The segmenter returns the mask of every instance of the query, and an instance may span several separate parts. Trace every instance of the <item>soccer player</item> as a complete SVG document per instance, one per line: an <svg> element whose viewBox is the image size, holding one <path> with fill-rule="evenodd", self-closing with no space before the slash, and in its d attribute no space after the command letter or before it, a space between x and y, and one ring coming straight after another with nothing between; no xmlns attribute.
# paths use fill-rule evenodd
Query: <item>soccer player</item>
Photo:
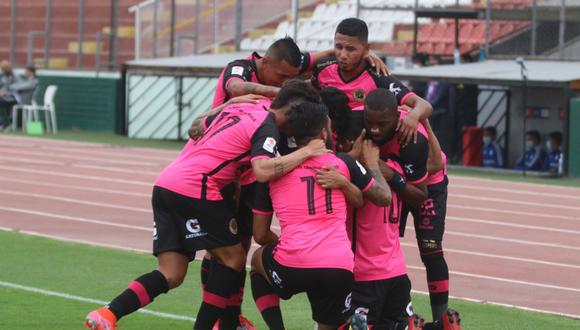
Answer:
<svg viewBox="0 0 580 330"><path fill-rule="evenodd" d="M354 274L355 282L353 290L352 303L353 316L350 324L354 330L366 329L367 325L376 329L404 329L408 326L420 325L421 318L412 313L410 295L411 285L407 274L405 261L399 240L399 223L402 201L398 195L401 193L421 199L422 192L412 185L407 185L400 165L392 160L378 160L383 173L392 190L392 203L387 206L378 206L366 200L362 207L349 209L347 227L354 254ZM327 88L320 93L326 105L334 107L333 122L336 128L338 149L347 152L354 157L360 157L360 151L365 137L363 111L351 111L342 109L348 101L343 93L332 88ZM397 101L391 93L391 107L397 108Z"/></svg>
<svg viewBox="0 0 580 330"><path fill-rule="evenodd" d="M261 211L276 212L282 230L280 238L270 230L271 217L262 222L254 222L254 231L257 242L265 245L257 250L252 257L252 290L257 305L270 329L284 329L278 299L290 299L295 293L306 292L311 305L313 318L318 324L318 329L335 329L346 322L350 308L352 280L353 257L345 226L347 205L362 206L363 196L380 205L388 205L390 201L390 191L378 167L378 149L367 143L362 153L369 166L365 168L346 154L329 152L316 158L311 158L283 177L270 182L269 186L271 201L259 206ZM310 140L322 138L328 140L331 134L326 106L314 105L291 112L290 125L300 151Z"/></svg>
<svg viewBox="0 0 580 330"><path fill-rule="evenodd" d="M412 110L409 115L403 118L397 127L402 144L408 144L417 140L417 131L420 120L428 117L432 111L430 104L410 91L406 86L393 76L378 75L374 73L363 59L369 51L368 36L368 28L365 22L357 18L349 18L340 22L336 30L334 40L335 49L334 56L321 59L315 63L311 83L316 87L321 90L327 87L336 87L348 96L350 109L362 111L365 99L370 92L377 88L384 88L390 90L397 98L398 104L409 106Z"/></svg>
<svg viewBox="0 0 580 330"><path fill-rule="evenodd" d="M433 158L442 154L433 133L429 133L423 124L419 125L419 136L416 144L401 146L396 136L396 128L399 118L406 115L406 111L398 111L393 102L393 95L387 90L379 88L371 92L366 99L364 116L366 129L375 143L383 146L381 156L397 160L403 170L407 182L420 189L414 191L414 198L409 198L408 192L401 192L399 196L407 203L413 212L420 255L427 270L427 277L432 307L432 314L435 325L444 324L458 324L458 315L455 311L447 309L448 293L448 272L447 265L443 256L442 241L447 198L447 178L445 174L445 167L439 170L440 166L431 166L433 174L429 175L428 167L429 145L429 136L433 139L432 145L437 148L431 152ZM406 211L402 211L402 222L405 217Z"/></svg>
<svg viewBox="0 0 580 330"><path fill-rule="evenodd" d="M219 78L213 102L212 108L217 107L232 97L249 94L256 94L271 98L275 97L285 81L310 72L314 63L322 58L331 56L334 50L323 51L316 53L301 53L293 38L287 37L275 41L267 50L263 58L255 52L246 58L230 62L223 70ZM388 69L376 54L369 52L363 59L370 67L374 67L376 73L388 74Z"/></svg>
<svg viewBox="0 0 580 330"><path fill-rule="evenodd" d="M159 265L158 269L137 278L129 287L106 306L91 312L87 316L84 325L94 330L115 329L119 319L152 302L154 298L181 284L186 274L189 261L193 260L196 251L204 249L210 251L216 260L212 266L201 306L193 329L210 329L222 315L230 298L239 288L240 278L244 276L246 256L241 245L236 222L230 205L223 200L220 190L235 180L239 166L251 164L258 181L263 182L282 176L309 158L324 154L327 148L322 140L313 140L304 148L288 155L276 158L279 135L277 127L282 127L287 120L286 115L290 109L298 108L307 101L318 102L318 96L310 90L305 82L295 81L285 85L272 104L273 113L256 104L236 104L226 107L212 123L199 139L189 141L176 159L164 169L155 182L152 199L154 218L153 254L157 257Z"/></svg>

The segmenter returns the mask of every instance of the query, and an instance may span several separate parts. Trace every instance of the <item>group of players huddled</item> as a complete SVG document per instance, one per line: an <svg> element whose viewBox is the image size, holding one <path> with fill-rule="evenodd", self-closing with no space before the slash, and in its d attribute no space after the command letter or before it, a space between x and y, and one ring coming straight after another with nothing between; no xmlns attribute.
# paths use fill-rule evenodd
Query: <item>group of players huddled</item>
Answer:
<svg viewBox="0 0 580 330"><path fill-rule="evenodd" d="M285 329L279 301L305 291L311 306L312 317L320 329L461 329L458 313L448 307L449 275L442 248L447 195L446 159L428 123L432 107L391 75L380 59L369 50L367 24L358 18L347 18L337 26L333 50L312 54L302 53L290 37L272 43L263 58L256 53L228 64L219 78L212 109L196 120L189 131L191 137L178 157L162 171L155 182L152 198L154 216L153 253L158 258L159 268L139 277L108 305L88 313L84 325L92 330L115 329L119 319L151 303L155 297L181 284L197 251L207 250L201 268L203 298L193 329L256 329L241 313L247 260L252 238L261 246L251 256L250 282L256 305L269 329ZM427 323L411 309L411 285L399 239L405 233L405 224L409 211L413 216L419 252L426 269L433 321ZM272 230L272 214L277 216L281 232Z"/></svg>

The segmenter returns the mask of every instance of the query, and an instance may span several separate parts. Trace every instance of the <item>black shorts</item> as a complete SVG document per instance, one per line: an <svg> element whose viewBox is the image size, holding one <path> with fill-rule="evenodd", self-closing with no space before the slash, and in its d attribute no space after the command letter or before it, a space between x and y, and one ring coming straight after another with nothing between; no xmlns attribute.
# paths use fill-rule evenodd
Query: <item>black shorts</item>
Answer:
<svg viewBox="0 0 580 330"><path fill-rule="evenodd" d="M240 240L236 221L231 210L229 203L225 201L208 201L187 197L163 188L155 186L153 190L152 201L154 220L153 253L156 256L162 252L173 251L181 253L194 260L196 250L210 249L238 244Z"/></svg>
<svg viewBox="0 0 580 330"><path fill-rule="evenodd" d="M396 323L406 325L408 321L408 316L412 315L411 298L410 300L411 283L407 275L403 275L389 279L373 281L355 282L353 289L352 300L352 307L354 312L358 308L363 308L367 310L367 322L372 325L377 329L384 329L399 328L392 326Z"/></svg>
<svg viewBox="0 0 580 330"><path fill-rule="evenodd" d="M311 305L312 315L313 320L319 323L330 325L338 326L346 322L350 314L351 302L351 292L354 279L353 273L347 270L336 268L295 268L283 266L274 259L274 254L275 244L269 244L264 247L262 258L264 268L275 291L284 300L290 299L294 294L306 292L308 298Z"/></svg>
<svg viewBox="0 0 580 330"><path fill-rule="evenodd" d="M419 209L411 209L411 213L413 214L415 231L417 239L421 240L425 239L429 240L442 241L445 228L445 224L448 189L448 180L446 176L443 182L428 186L428 197L423 203Z"/></svg>
<svg viewBox="0 0 580 330"><path fill-rule="evenodd" d="M254 201L255 187L256 183L240 186L239 195L237 192L237 183L232 183L221 190L222 197L231 205L231 209L236 209L236 218L238 225L239 233L241 237L252 237L252 232L253 214L252 210Z"/></svg>

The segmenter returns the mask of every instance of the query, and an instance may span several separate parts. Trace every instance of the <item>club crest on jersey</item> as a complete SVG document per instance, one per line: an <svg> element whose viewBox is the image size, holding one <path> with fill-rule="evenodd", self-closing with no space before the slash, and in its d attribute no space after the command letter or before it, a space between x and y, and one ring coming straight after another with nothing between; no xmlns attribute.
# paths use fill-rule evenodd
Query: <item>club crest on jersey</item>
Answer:
<svg viewBox="0 0 580 330"><path fill-rule="evenodd" d="M362 102L365 100L366 94L363 88L358 88L354 90L353 95L354 101L361 102Z"/></svg>
<svg viewBox="0 0 580 330"><path fill-rule="evenodd" d="M233 68L232 66L231 73L233 75L243 75L244 71L244 68L240 66L234 66Z"/></svg>
<svg viewBox="0 0 580 330"><path fill-rule="evenodd" d="M390 83L389 88L389 89L395 96L399 94L401 92L401 88L397 86L395 86L395 83Z"/></svg>
<svg viewBox="0 0 580 330"><path fill-rule="evenodd" d="M270 137L266 138L263 145L263 149L273 154L276 146L276 141L273 137Z"/></svg>

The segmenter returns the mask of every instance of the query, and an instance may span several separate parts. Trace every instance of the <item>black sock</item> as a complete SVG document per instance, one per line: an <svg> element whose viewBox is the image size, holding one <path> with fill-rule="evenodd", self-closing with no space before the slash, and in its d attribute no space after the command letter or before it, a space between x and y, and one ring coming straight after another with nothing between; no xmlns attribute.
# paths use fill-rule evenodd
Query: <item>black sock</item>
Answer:
<svg viewBox="0 0 580 330"><path fill-rule="evenodd" d="M200 270L200 276L202 288L203 289L207 283L207 279L208 280L212 262L212 259L208 259L204 257L202 260Z"/></svg>
<svg viewBox="0 0 580 330"><path fill-rule="evenodd" d="M238 281L240 272L214 261L210 274L203 296L203 301L198 313L194 327L194 329L204 330L211 329L217 320L221 318L231 296L238 288Z"/></svg>
<svg viewBox="0 0 580 330"><path fill-rule="evenodd" d="M243 301L244 288L245 286L246 271L244 270L239 274L238 285L238 290L231 296L223 316L220 320L220 330L234 329L240 325L239 319L239 315L241 315L241 305Z"/></svg>
<svg viewBox="0 0 580 330"><path fill-rule="evenodd" d="M279 303L280 298L275 292L271 285L258 273L253 271L250 273L251 279L251 284L253 296L257 306L265 322L271 330L283 330L285 329Z"/></svg>
<svg viewBox="0 0 580 330"><path fill-rule="evenodd" d="M434 251L421 251L421 257L426 269L429 292L433 321L440 319L443 314L447 309L449 293L449 273L447 264L444 258L442 248Z"/></svg>
<svg viewBox="0 0 580 330"><path fill-rule="evenodd" d="M118 320L122 317L131 313L147 305L153 301L155 297L163 293L167 293L169 289L168 282L162 273L157 270L141 276L131 283L125 291L111 301L108 307Z"/></svg>

